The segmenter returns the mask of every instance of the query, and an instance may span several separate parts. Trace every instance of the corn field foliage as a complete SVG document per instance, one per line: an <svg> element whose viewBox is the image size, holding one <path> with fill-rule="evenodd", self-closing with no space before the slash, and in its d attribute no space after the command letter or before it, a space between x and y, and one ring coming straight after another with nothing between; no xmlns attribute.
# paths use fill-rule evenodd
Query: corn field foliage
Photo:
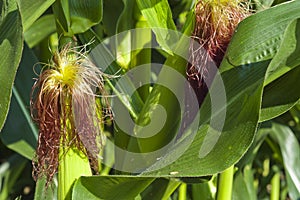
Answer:
<svg viewBox="0 0 300 200"><path fill-rule="evenodd" d="M192 99L185 100L188 91L189 75L186 71L188 65L197 65L196 58L203 59L204 53L191 44L191 38L202 42L196 34L197 19L207 8L197 14L197 2L223 3L227 1L195 0L91 0L87 1L65 0L0 0L0 145L0 199L80 199L131 200L149 199L182 200L222 199L246 200L267 199L278 200L300 200L300 0L269 0L233 1L236 6L248 7L248 14L232 31L232 36L217 64L218 69L207 85L206 92L199 95L199 91L192 92ZM74 108L69 114L61 107L50 106L58 112L59 131L65 126L75 133L82 131L77 142L84 155L87 168L63 158L64 154L40 157L42 165L36 164L42 149L38 150L40 129L49 126L38 124L32 115L32 99L36 93L31 89L41 73L50 67L50 63L59 63L56 52L69 45L82 47L76 54L92 61L98 69L88 68L86 82L92 85L88 90L78 87L79 102L58 96L57 102L67 108L72 104ZM65 194L61 196L65 175L81 171L88 173L78 174L70 183ZM67 135L65 144L58 138L55 144L47 144L51 150L62 144L68 155L69 142L73 141ZM95 79L96 73L100 74L101 87L92 88ZM209 52L208 60L204 67L216 64L211 58L218 54ZM74 83L57 75L55 80L61 80L70 85L79 84L77 77ZM51 171L42 170L43 165L52 166ZM206 77L204 71L199 80L204 82ZM87 110L85 114L76 119L76 113L82 113ZM48 142L56 136L49 134ZM90 138L100 141L92 144ZM73 72L66 72L71 78ZM86 126L93 127L86 132ZM57 163L48 158L58 159ZM39 116L50 114L41 112ZM68 86L62 85L62 91ZM80 102L86 102L80 108Z"/></svg>

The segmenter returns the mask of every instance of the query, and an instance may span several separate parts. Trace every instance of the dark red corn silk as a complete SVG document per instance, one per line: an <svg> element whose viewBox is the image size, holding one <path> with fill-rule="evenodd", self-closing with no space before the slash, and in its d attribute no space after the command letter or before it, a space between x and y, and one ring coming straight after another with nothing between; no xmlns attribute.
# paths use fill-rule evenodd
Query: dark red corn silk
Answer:
<svg viewBox="0 0 300 200"><path fill-rule="evenodd" d="M39 134L36 155L33 161L33 176L35 180L46 176L46 186L49 185L58 169L60 158L59 151L61 147L67 148L75 148L84 153L89 158L90 164L95 173L98 171L98 156L104 140L103 136L100 131L102 122L101 115L98 114L101 110L95 101L96 96L92 94L94 91L86 91L92 87L103 89L103 84L98 76L101 72L97 71L94 72L82 65L81 60L70 61L70 65L77 66L76 71L78 78L74 79L74 84L69 81L70 85L63 83L63 79L61 80L53 78L53 74L61 73L56 67L60 64L57 61L58 55L54 55L52 68L44 70L32 88L31 101L31 113L33 120L39 125ZM70 46L66 46L59 54L67 58L67 52ZM90 76L84 77L87 73L91 73ZM103 93L104 91L99 91Z"/></svg>
<svg viewBox="0 0 300 200"><path fill-rule="evenodd" d="M73 90L73 98L72 103L73 111L75 118L76 133L86 150L91 166L96 174L98 171L98 159L97 155L99 155L101 147L103 144L103 138L98 138L102 135L98 133L101 128L101 121L96 115L98 110L100 113L100 108L97 106L94 98L90 98L88 94L76 94L81 91L79 91ZM95 105L92 108L91 105Z"/></svg>
<svg viewBox="0 0 300 200"><path fill-rule="evenodd" d="M199 106L201 105L208 91L207 83L211 83L216 72L209 67L212 62L218 67L219 67L224 56L229 43L237 25L241 21L250 14L249 10L246 5L239 3L235 3L228 1L228 3L217 3L213 1L205 0L199 0L196 6L195 13L196 17L194 30L191 37L197 42L190 44L190 58L191 58L186 70L188 79L192 88L197 95ZM202 51L199 47L203 47Z"/></svg>
<svg viewBox="0 0 300 200"><path fill-rule="evenodd" d="M46 69L42 74L34 86L32 90L38 90L37 96L31 103L32 105L31 110L34 121L39 125L39 132L38 143L36 153L36 159L33 160L33 178L36 180L44 176L46 177L46 186L49 185L58 169L59 161L59 150L61 146L67 148L76 148L87 155L95 172L98 168L98 158L93 155L99 154L99 148L96 144L97 131L86 128L84 127L95 127L94 124L88 124L87 115L91 115L91 111L87 112L83 110L74 114L81 114L77 116L82 123L79 129L83 130L87 129L86 131L77 133L78 128L75 128L74 116L72 103L73 103L71 94L73 93L60 85L56 88L52 88L48 90L41 90L43 84L45 84L45 78L48 72ZM88 144L90 149L93 149L93 154L89 153L85 147ZM89 106L84 104L79 106L80 110ZM83 95L82 99L84 103L85 99L91 99ZM75 102L80 104L81 102Z"/></svg>
<svg viewBox="0 0 300 200"><path fill-rule="evenodd" d="M36 153L36 157L33 161L33 176L36 181L39 178L44 175L46 176L46 181L47 185L49 184L55 174L57 170L58 164L58 159L60 140L61 130L57 127L61 127L60 104L60 93L59 89L56 89L44 92L38 89L43 85L47 71L41 75L39 80L37 81L33 87L33 91L35 90L39 90L37 94L35 100L31 99L31 113L34 120L39 126L39 134L37 148Z"/></svg>

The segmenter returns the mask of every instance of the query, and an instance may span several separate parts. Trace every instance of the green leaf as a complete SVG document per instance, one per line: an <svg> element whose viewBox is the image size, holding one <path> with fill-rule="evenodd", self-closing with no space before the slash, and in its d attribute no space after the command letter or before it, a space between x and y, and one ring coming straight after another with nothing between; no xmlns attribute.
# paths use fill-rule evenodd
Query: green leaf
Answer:
<svg viewBox="0 0 300 200"><path fill-rule="evenodd" d="M30 26L55 2L55 0L17 0L18 4L20 8L22 18L22 22L24 31L27 31Z"/></svg>
<svg viewBox="0 0 300 200"><path fill-rule="evenodd" d="M127 135L130 139L128 146L122 147L117 144L120 147L125 149L130 152L138 152L147 153L158 150L163 147L171 141L176 133L179 126L181 114L180 103L182 103L184 98L185 76L184 78L185 66L187 61L179 56L169 56L164 67L162 67L159 77L150 94L146 101L144 106L139 114L135 127L128 127L131 125L129 119L116 115L116 121L118 125L119 119L126 126ZM144 160L141 153L141 160L138 160L134 166L130 165L131 154L127 154L125 155L121 154L117 160L122 168L121 170L137 170L141 170L141 165L154 163L159 156L160 155L153 154ZM187 57L187 53L188 45L190 41L188 37L184 36L180 41L176 43L177 49L172 49L173 52L177 52L179 55ZM137 67L132 70L135 77L133 78L137 89L139 87L140 79L139 74L143 73L144 67ZM161 106L164 108L167 115L166 121L164 121L164 112L161 108ZM131 78L130 72L126 75ZM185 106L181 105L181 109ZM128 136L132 133L132 137ZM131 169L126 169L127 166ZM157 130L158 127L162 127L161 128ZM174 69L168 66L174 67ZM151 137L148 136L150 133Z"/></svg>
<svg viewBox="0 0 300 200"><path fill-rule="evenodd" d="M43 40L49 36L56 31L55 19L53 14L49 14L51 15L45 15L43 16L35 22L33 24L24 34L25 40L29 47L31 48L38 44Z"/></svg>
<svg viewBox="0 0 300 200"><path fill-rule="evenodd" d="M225 87L227 99L225 106L218 101L213 109L212 103L208 97L201 108L201 125L196 135L190 134L188 129L181 139L176 141L170 148L166 149L162 156L157 155L142 161L154 164L143 170L142 175L181 177L190 176L204 176L213 174L222 171L238 161L250 146L253 140L257 126L261 103L262 92L265 74L270 60L253 62L248 65L241 63L236 67L223 73L220 80L215 81L211 88L210 95L215 95L213 100L219 98L222 82L223 81ZM157 82L145 104L142 111L139 116L138 125L148 126L148 123L156 122L157 119L162 120L162 115L155 112L158 107L157 105L163 106L167 114L167 118L162 129L155 136L148 138L140 138L134 143L129 144L128 150L134 152L139 151L143 153L153 152L165 146L170 142L170 138L174 138L180 122L181 113L175 97L167 90L171 88L165 88ZM162 68L159 78L160 81L164 81L175 87L180 91L184 91L184 85L179 82L178 78L170 74L166 68ZM175 56L170 56L165 64L167 66L172 66L183 74L185 71L186 61ZM241 44L249 45L242 40L248 40L242 36L250 29L247 23L243 25L247 27L237 32L239 38L232 43L229 49L241 49L245 47ZM188 48L189 43L184 44L179 42L173 44L178 46L182 52L184 50L183 46ZM136 129L132 132L137 135L148 133L143 129ZM226 113L225 123L222 130L222 116ZM180 157L169 165L165 164L180 156ZM229 63L224 63L225 67L232 68ZM256 46L256 40L252 40L253 46ZM218 122L217 124L210 125L211 121ZM183 55L174 50L172 51L179 55ZM131 157L129 156L127 160L130 164ZM245 58L250 55L245 54ZM240 57L243 55L235 54Z"/></svg>
<svg viewBox="0 0 300 200"><path fill-rule="evenodd" d="M280 47L272 60L268 69L265 81L265 86L263 98L262 110L260 118L260 121L265 121L280 115L288 110L299 100L300 96L299 92L297 92L297 85L299 85L300 61L299 57L300 51L300 19L291 22L286 29ZM283 95L286 98L282 98Z"/></svg>
<svg viewBox="0 0 300 200"><path fill-rule="evenodd" d="M243 173L238 173L238 174L234 179L233 189L232 200L241 200L239 199L248 200L255 200L257 199L256 194L256 192L254 188L254 178L252 173L253 173L250 167L251 166L246 166L243 171Z"/></svg>
<svg viewBox="0 0 300 200"><path fill-rule="evenodd" d="M242 42L242 44L237 48L229 48L227 52L220 68L221 72L228 70L233 67L243 64L245 65L245 70L251 67L251 63L273 59L268 69L264 85L267 85L264 92L262 110L260 118L260 121L264 121L275 117L285 112L293 106L297 100L297 90L295 86L287 88L285 84L280 86L270 82L272 82L279 78L289 71L298 66L300 60L296 57L299 53L299 23L296 19L300 17L300 1L295 1L280 5L279 5L258 13L247 18L241 22L236 32L231 41L231 44ZM288 98L284 99L280 98L273 98L278 97L279 93L278 88L280 87L281 94ZM293 80L289 80L291 86ZM292 93L292 96L285 96ZM230 63L231 65L225 64Z"/></svg>
<svg viewBox="0 0 300 200"><path fill-rule="evenodd" d="M201 108L201 119L202 124L191 145L187 148L184 140L175 144L173 148L169 149L167 154L142 173L146 175L171 176L176 172L176 176L203 176L216 173L222 171L239 160L247 150L251 144L255 135L260 112L260 108L265 75L271 60L280 47L282 36L289 23L299 15L299 1L282 5L272 9L257 14L250 17L241 23L227 51L226 58L223 62L220 69L223 82L226 89L227 102L226 105L220 107L210 115L211 104L207 97ZM215 117L226 110L226 118L224 126L222 130L215 129L209 125L209 119ZM183 149L187 149L182 156L168 166L164 167L165 163L180 153ZM209 153L203 157L198 157L202 147L208 149ZM219 137L216 144L214 145L216 133ZM211 90L218 85L213 83ZM269 19L277 19L270 23ZM282 12L288 14L283 17ZM281 15L279 19L277 15ZM189 163L193 163L192 167ZM160 169L155 171L152 169Z"/></svg>
<svg viewBox="0 0 300 200"><path fill-rule="evenodd" d="M300 167L299 169L300 163L300 146L296 137L290 128L284 125L273 123L272 128L272 132L271 136L276 139L277 142L279 143L283 159L283 163L285 170L288 185L289 193L290 197L293 199L299 199L300 197Z"/></svg>
<svg viewBox="0 0 300 200"><path fill-rule="evenodd" d="M121 14L118 19L116 28L117 28L116 34L117 33L119 33L123 31L129 30L135 27L134 15L134 11L135 1L129 1L123 0L124 8Z"/></svg>
<svg viewBox="0 0 300 200"><path fill-rule="evenodd" d="M37 59L29 48L25 46L23 53L22 59L20 65L16 78L15 83L13 90L13 94L11 106L7 121L2 132L0 136L3 142L6 146L22 155L27 158L31 160L33 158L38 136L38 132L31 118L29 108L31 88L34 83L33 77L37 76L33 73L33 66L37 63ZM35 70L38 66L37 64Z"/></svg>
<svg viewBox="0 0 300 200"><path fill-rule="evenodd" d="M121 176L94 176L90 177L80 177L75 183L73 189L72 195L72 199L84 199L97 200L101 199L110 200L120 200L118 199L127 200L132 200L138 195L150 184L154 181L154 178L135 177Z"/></svg>
<svg viewBox="0 0 300 200"><path fill-rule="evenodd" d="M279 49L286 29L291 22L300 15L300 1L293 1L254 15L242 22L236 32L227 52L226 57L221 66L221 82L223 81L226 93L226 100L225 104L218 103L217 108L211 106L217 106L207 97L200 110L200 119L201 125L195 137L187 130L183 137L175 142L172 147L167 149L161 158L160 156L148 158L141 162L153 164L140 173L144 175L173 177L198 176L204 176L213 174L222 171L238 161L245 153L253 142L257 128L260 112L265 77L272 58L275 56ZM154 136L150 138L135 139L136 141L129 144L128 150L132 152L141 152L146 153L151 152L165 146L176 131L181 115L175 100L168 90L157 84L154 87L139 116L138 125L148 126L151 122L162 119L161 113L154 112L158 104L164 106L168 117L163 128ZM180 90L183 86L178 86L178 79L169 75L171 74L164 72L164 67L158 78L170 83ZM185 64L177 58L169 57L166 65L174 67L182 72L185 68ZM211 97L212 101L219 98L219 94L221 90L219 83L215 80L211 86L209 95L218 94L214 97ZM132 132L138 136L146 133L145 129L140 130L137 128ZM219 116L226 111L226 117L224 127L220 127L223 118ZM167 166L165 165L171 161L179 155L180 157L176 160ZM210 125L211 120L217 122L217 125ZM292 87L291 92L297 92L296 88ZM130 163L131 157L128 155L127 162ZM175 44L182 48L187 46Z"/></svg>
<svg viewBox="0 0 300 200"><path fill-rule="evenodd" d="M102 0L82 1L73 0L69 0L70 12L70 18L71 30L75 33L79 33L84 32L88 29L94 25L98 24L102 19L102 14L103 10L102 3L103 5Z"/></svg>
<svg viewBox="0 0 300 200"><path fill-rule="evenodd" d="M246 153L242 158L235 166L241 169L249 165L252 165L253 162L256 158L261 146L269 133L270 129L266 124L260 125L262 124L259 124L259 128L257 131L256 135L252 144Z"/></svg>
<svg viewBox="0 0 300 200"><path fill-rule="evenodd" d="M168 200L171 195L178 187L181 183L179 180L168 179L164 179L160 178L162 179L156 179L143 191L142 195L142 199L145 200L159 199L164 200Z"/></svg>
<svg viewBox="0 0 300 200"><path fill-rule="evenodd" d="M126 69L130 63L132 58L131 54L133 53L131 49L135 49L133 40L134 41L135 39L131 32L127 30L129 30L135 28L134 11L134 9L135 1L131 1L123 0L124 8L117 22L117 32L115 33L119 33L123 31L128 31L127 33L128 34L120 34L119 37L116 37L116 44L117 48L116 50L117 58L117 62L121 67Z"/></svg>
<svg viewBox="0 0 300 200"><path fill-rule="evenodd" d="M261 12L255 14L247 18L240 23L231 41L231 43L240 43L241 45L237 48L229 48L226 53L223 63L228 62L232 65L222 64L220 71L222 72L234 67L242 64L246 65L251 63L268 60L274 57L278 51L282 43L282 40L287 27L294 20L300 17L299 6L300 8L300 1L291 1L284 4L276 6Z"/></svg>
<svg viewBox="0 0 300 200"><path fill-rule="evenodd" d="M79 1L75 0L58 0L54 5L54 12L56 19L57 24L60 29L65 36L71 37L75 34L82 33L86 31L93 26L99 23L102 19L103 9L102 0Z"/></svg>
<svg viewBox="0 0 300 200"><path fill-rule="evenodd" d="M265 87L264 90L262 102L262 107L260 117L260 121L264 121L269 120L282 114L289 110L297 103L300 98L300 94L298 91L298 87L300 84L300 65L293 69L274 81Z"/></svg>
<svg viewBox="0 0 300 200"><path fill-rule="evenodd" d="M145 175L170 176L203 176L213 174L224 170L239 160L249 147L254 137L258 120L264 76L269 62L262 62L258 63L253 63L249 69L245 71L243 65L235 68L221 75L226 89L226 94L227 98L226 105L213 105L219 107L210 115L212 106L207 97L201 108L201 125L198 132L195 137L187 135L182 141L175 144L173 148L168 150L165 156L144 172ZM219 115L226 112L226 117L224 126L222 130L215 123L211 128L210 121L222 119ZM176 156L184 150L184 154L171 164L163 168L164 163ZM219 84L212 85L210 92L219 90ZM187 142L192 139L192 143L189 147ZM155 171L150 171L154 169L160 169ZM234 82L232 77L235 77ZM214 98L218 98L216 95Z"/></svg>
<svg viewBox="0 0 300 200"><path fill-rule="evenodd" d="M0 52L1 50L0 59L1 60L0 67L0 103L0 131L2 130L8 111L12 92L12 88L18 66L21 59L23 45L22 28L21 17L15 1L13 0L7 0L0 3L1 8L0 27Z"/></svg>
<svg viewBox="0 0 300 200"><path fill-rule="evenodd" d="M287 27L283 35L282 42L281 40L281 45L278 50L271 62L266 75L265 85L269 85L268 84L281 76L294 68L300 65L300 60L299 56L300 52L300 19L296 19L298 20L293 20Z"/></svg>
<svg viewBox="0 0 300 200"><path fill-rule="evenodd" d="M170 32L166 31L167 30L176 30L176 27L172 18L172 13L169 4L167 0L157 0L153 1L149 0L137 0L137 3L140 9L143 16L144 16L147 21L149 25L153 30L157 38L157 42L161 45L161 47L171 55L174 53L171 50L172 46L177 42L179 38L174 36L173 34L171 38L170 36Z"/></svg>

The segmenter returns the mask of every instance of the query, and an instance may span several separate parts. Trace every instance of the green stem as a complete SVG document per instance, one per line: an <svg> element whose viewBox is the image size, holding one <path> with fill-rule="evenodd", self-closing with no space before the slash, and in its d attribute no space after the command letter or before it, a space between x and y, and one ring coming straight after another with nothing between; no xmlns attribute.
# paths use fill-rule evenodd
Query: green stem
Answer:
<svg viewBox="0 0 300 200"><path fill-rule="evenodd" d="M231 200L232 198L232 191L233 181L234 169L234 165L233 165L220 174L218 184L217 200Z"/></svg>
<svg viewBox="0 0 300 200"><path fill-rule="evenodd" d="M58 169L58 200L72 199L71 198L71 189L76 179L83 175L88 176L92 175L88 159L84 153L77 149L77 147L68 147L61 145L59 155L60 161Z"/></svg>
<svg viewBox="0 0 300 200"><path fill-rule="evenodd" d="M179 198L177 199L182 200L186 200L186 195L187 197L186 193L187 195L187 184L186 183L182 183L179 188Z"/></svg>
<svg viewBox="0 0 300 200"><path fill-rule="evenodd" d="M150 82L151 76L151 64L150 66L151 60L151 49L145 49L147 48L143 49L136 55L131 59L131 66L133 67L145 64L149 65L147 67L147 68L144 66L143 74L140 73L139 76L142 76L144 80L148 83ZM137 19L136 28L146 28L144 29L140 29L139 34L137 34L135 39L138 46L142 44L151 43L152 38L151 33L151 31L145 18L141 15L139 10L136 10L135 13ZM139 94L143 101L145 102L149 94L149 85L144 85L138 89Z"/></svg>
<svg viewBox="0 0 300 200"><path fill-rule="evenodd" d="M77 144L70 144L75 137L73 130L74 128L69 120L71 116L64 116L67 114L64 112L62 112L62 119L64 119L67 121L64 123L65 127L61 129L66 131L65 139L62 135L61 139L59 151L59 155L58 178L58 200L63 200L67 199L67 200L71 199L72 193L72 187L75 181L81 176L91 176L92 172L90 167L89 160L85 153L80 150ZM71 105L71 100L67 94L64 102L66 102L64 106ZM63 134L65 133L60 133Z"/></svg>
<svg viewBox="0 0 300 200"><path fill-rule="evenodd" d="M271 191L270 200L279 200L280 198L280 172L276 172L272 178L271 183Z"/></svg>

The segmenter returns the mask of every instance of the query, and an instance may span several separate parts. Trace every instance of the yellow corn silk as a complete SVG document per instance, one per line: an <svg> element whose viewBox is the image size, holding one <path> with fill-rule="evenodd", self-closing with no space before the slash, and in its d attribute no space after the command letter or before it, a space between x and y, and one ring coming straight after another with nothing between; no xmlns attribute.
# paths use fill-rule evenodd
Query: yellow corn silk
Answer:
<svg viewBox="0 0 300 200"><path fill-rule="evenodd" d="M67 185L67 189L59 187L59 191L65 194L72 184L75 179L82 175L91 175L90 163L96 172L97 171L98 157L105 138L101 130L102 119L100 106L95 99L100 95L105 97L103 78L104 74L92 63L79 47L72 47L69 43L59 52L54 55L51 63L45 66L34 85L31 100L31 108L32 116L39 126L39 132L38 145L36 153L36 158L33 162L34 166L34 174L36 179L46 175L48 185L57 171L65 170L59 173L59 179L62 185ZM69 177L61 177L61 175L69 175ZM99 91L99 95L94 92Z"/></svg>

